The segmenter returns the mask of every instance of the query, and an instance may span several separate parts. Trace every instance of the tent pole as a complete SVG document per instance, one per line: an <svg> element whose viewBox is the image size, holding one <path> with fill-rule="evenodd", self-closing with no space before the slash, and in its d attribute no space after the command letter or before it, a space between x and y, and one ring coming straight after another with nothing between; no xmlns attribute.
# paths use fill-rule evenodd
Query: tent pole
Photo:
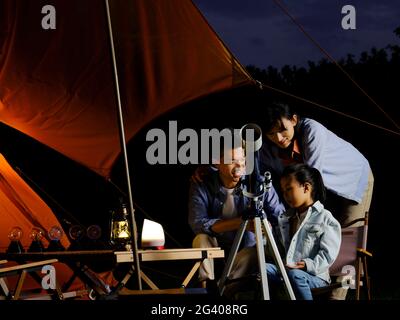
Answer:
<svg viewBox="0 0 400 320"><path fill-rule="evenodd" d="M106 4L108 25L110 39L111 51L113 62L113 66L116 90L118 109L117 107L119 121L120 139L121 145L124 161L127 183L128 189L128 195L131 215L133 234L133 246L134 260L139 290L142 290L140 263L139 262L138 250L137 233L137 228L134 213L133 200L130 179L128 160L125 134L124 123L121 100L118 74L116 58L115 53L114 41L112 29L112 25L110 12L109 1L105 0Z"/></svg>

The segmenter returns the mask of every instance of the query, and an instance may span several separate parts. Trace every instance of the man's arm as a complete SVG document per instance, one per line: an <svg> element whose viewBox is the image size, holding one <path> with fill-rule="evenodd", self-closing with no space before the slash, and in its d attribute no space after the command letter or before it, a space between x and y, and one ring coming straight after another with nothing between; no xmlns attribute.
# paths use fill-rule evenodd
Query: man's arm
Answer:
<svg viewBox="0 0 400 320"><path fill-rule="evenodd" d="M201 183L192 180L190 186L188 204L188 210L189 212L188 221L191 228L195 234L204 233L208 234L213 235L213 230L211 230L212 225L221 219L211 218L208 213L208 209L209 201L207 194L206 187Z"/></svg>
<svg viewBox="0 0 400 320"><path fill-rule="evenodd" d="M216 233L221 233L230 231L234 231L238 229L239 229L242 220L240 217L236 217L236 218L227 219L223 220L220 220L216 222L211 226L211 230Z"/></svg>
<svg viewBox="0 0 400 320"><path fill-rule="evenodd" d="M189 193L189 217L188 222L192 229L195 234L204 233L212 235L225 232L232 231L239 229L242 219L239 217L228 219L215 218L211 218L208 212L209 201L206 190L205 186L201 183L192 180Z"/></svg>

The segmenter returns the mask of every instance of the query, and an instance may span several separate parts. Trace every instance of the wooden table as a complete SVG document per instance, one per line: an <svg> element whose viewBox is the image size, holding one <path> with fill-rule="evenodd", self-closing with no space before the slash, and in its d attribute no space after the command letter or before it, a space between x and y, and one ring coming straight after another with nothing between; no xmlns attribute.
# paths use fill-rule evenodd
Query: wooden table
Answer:
<svg viewBox="0 0 400 320"><path fill-rule="evenodd" d="M77 276L100 296L111 294L108 287L87 267L88 262L92 263L96 261L110 261L116 265L123 263L129 263L133 266L118 285L116 290L111 293L115 293L124 288L126 284L134 272L134 255L132 251L95 250L89 250L75 251L65 250L67 251L43 252L9 253L0 253L0 259L6 259L10 261L15 261L19 263L25 263L28 261L41 261L51 259L56 259L60 262L67 264L73 270L74 274L63 288L63 292L68 289L68 283L72 283L73 279ZM138 250L138 254L140 262L155 261L164 261L193 260L194 264L184 279L179 289L181 290L186 288L198 269L204 259L209 259L224 258L224 250L217 248L191 248L187 249L174 249L152 250ZM153 290L159 290L156 284L141 270L141 277L149 286Z"/></svg>
<svg viewBox="0 0 400 320"><path fill-rule="evenodd" d="M225 251L218 247L216 248L200 248L178 249L148 250L138 250L138 255L141 262L150 261L165 261L188 260L195 260L194 266L192 268L186 276L181 285L180 289L186 288L200 266L204 259L224 258L224 252ZM132 251L118 251L113 254L115 254L117 263L134 263L134 255ZM141 270L141 279L146 282L152 290L159 290L156 284ZM129 279L133 272L132 272L126 276L128 278L122 280L123 287ZM141 293L141 290L130 290L131 294L137 293Z"/></svg>

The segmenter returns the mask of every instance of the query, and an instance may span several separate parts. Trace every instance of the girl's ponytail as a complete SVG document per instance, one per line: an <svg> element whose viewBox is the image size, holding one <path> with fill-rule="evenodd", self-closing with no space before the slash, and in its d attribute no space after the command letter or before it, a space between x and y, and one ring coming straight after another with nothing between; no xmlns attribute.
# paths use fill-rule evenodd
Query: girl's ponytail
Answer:
<svg viewBox="0 0 400 320"><path fill-rule="evenodd" d="M326 198L326 189L324 185L322 176L318 169L313 168L305 164L293 164L286 167L283 172L282 177L286 177L292 175L293 175L298 182L303 185L307 182L312 186L312 190L311 195L313 200L316 201L324 202Z"/></svg>

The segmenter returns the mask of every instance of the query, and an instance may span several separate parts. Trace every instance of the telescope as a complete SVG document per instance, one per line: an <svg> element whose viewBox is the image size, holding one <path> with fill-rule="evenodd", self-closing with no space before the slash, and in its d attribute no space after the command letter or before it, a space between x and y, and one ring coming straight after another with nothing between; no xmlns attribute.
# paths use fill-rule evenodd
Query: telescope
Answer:
<svg viewBox="0 0 400 320"><path fill-rule="evenodd" d="M241 185L241 189L244 196L250 200L244 212L242 212L242 222L237 232L222 275L218 285L220 295L223 295L226 283L231 270L249 221L254 222L254 230L256 241L256 245L259 273L261 282L262 296L263 300L270 300L270 296L266 270L265 257L265 245L269 244L272 250L274 260L280 271L289 296L291 300L295 300L295 296L281 258L270 227L263 209L265 197L272 185L271 178L271 174L267 171L263 176L260 172L259 167L259 151L262 145L262 133L261 129L258 125L250 123L242 127L240 131L240 137L245 151L246 161L246 175L242 178ZM265 236L265 243L263 239L263 233Z"/></svg>
<svg viewBox="0 0 400 320"><path fill-rule="evenodd" d="M240 131L240 135L246 156L246 175L242 178L241 187L243 195L251 200L248 210L243 213L247 217L253 217L257 216L261 218L264 199L266 193L270 188L272 184L271 176L270 172L267 171L262 175L259 168L259 151L262 145L262 130L258 125L250 123L243 126Z"/></svg>

